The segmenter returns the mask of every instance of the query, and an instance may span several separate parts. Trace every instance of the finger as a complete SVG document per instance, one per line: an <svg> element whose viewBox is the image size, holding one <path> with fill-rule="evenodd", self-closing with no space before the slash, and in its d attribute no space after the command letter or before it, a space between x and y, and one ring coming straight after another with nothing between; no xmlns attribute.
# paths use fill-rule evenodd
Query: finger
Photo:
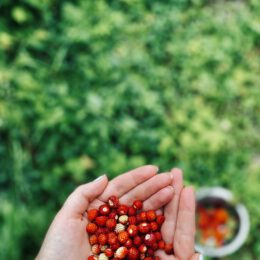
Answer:
<svg viewBox="0 0 260 260"><path fill-rule="evenodd" d="M148 210L156 210L161 208L165 205L172 199L174 194L174 190L172 186L167 186L156 193L146 200L144 201L143 206L143 210L147 211Z"/></svg>
<svg viewBox="0 0 260 260"><path fill-rule="evenodd" d="M156 256L159 256L160 259L167 260L177 260L176 257L175 257L172 255L167 255L163 250L160 250L156 251Z"/></svg>
<svg viewBox="0 0 260 260"><path fill-rule="evenodd" d="M110 181L105 191L99 198L100 200L105 202L112 195L114 195L120 197L138 185L144 182L154 176L158 171L158 167L156 166L151 165L147 165L135 169L128 172L115 178L114 180Z"/></svg>
<svg viewBox="0 0 260 260"><path fill-rule="evenodd" d="M162 233L164 240L168 243L172 243L174 238L174 234L176 226L177 219L177 215L181 191L183 187L183 175L181 170L176 168L171 171L173 178L174 195L172 200L166 205L164 209L165 221L163 225L162 226Z"/></svg>
<svg viewBox="0 0 260 260"><path fill-rule="evenodd" d="M204 259L203 255L202 255L198 253L197 253L193 255L190 260L203 260Z"/></svg>
<svg viewBox="0 0 260 260"><path fill-rule="evenodd" d="M191 187L187 187L182 190L180 200L178 214L176 227L174 241L174 251L177 258L184 259L190 259L194 252L195 229L195 196L194 191Z"/></svg>
<svg viewBox="0 0 260 260"><path fill-rule="evenodd" d="M106 187L108 183L108 179L107 179L106 175L104 175L92 182L79 186L68 198L64 204L63 208L61 210L65 213L72 216L82 216L82 214L86 211L88 207L90 202L96 198L103 192Z"/></svg>
<svg viewBox="0 0 260 260"><path fill-rule="evenodd" d="M169 173L163 173L155 176L146 181L134 188L130 191L120 198L120 201L125 204L130 205L137 199L144 201L157 192L163 188L166 187L172 183L172 179Z"/></svg>

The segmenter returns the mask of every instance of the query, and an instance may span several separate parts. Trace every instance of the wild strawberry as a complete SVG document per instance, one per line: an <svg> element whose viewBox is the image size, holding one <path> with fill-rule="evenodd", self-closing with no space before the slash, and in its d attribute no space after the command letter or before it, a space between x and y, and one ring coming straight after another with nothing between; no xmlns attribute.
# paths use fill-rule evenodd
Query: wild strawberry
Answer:
<svg viewBox="0 0 260 260"><path fill-rule="evenodd" d="M160 260L160 257L159 256L155 256L154 260Z"/></svg>
<svg viewBox="0 0 260 260"><path fill-rule="evenodd" d="M89 237L89 241L90 245L93 245L97 243L98 241L98 239L96 235L92 235Z"/></svg>
<svg viewBox="0 0 260 260"><path fill-rule="evenodd" d="M131 247L128 252L128 255L127 256L129 260L135 260L139 259L139 252L135 247Z"/></svg>
<svg viewBox="0 0 260 260"><path fill-rule="evenodd" d="M144 238L144 243L148 246L152 246L155 242L156 244L156 238L154 234L152 233L148 233L150 234L146 234Z"/></svg>
<svg viewBox="0 0 260 260"><path fill-rule="evenodd" d="M168 255L173 254L173 245L170 243L166 244L165 245L164 251L167 253L165 254L170 254Z"/></svg>
<svg viewBox="0 0 260 260"><path fill-rule="evenodd" d="M148 248L147 253L147 255L151 257L152 256L154 256L154 251L155 253L154 249L150 248Z"/></svg>
<svg viewBox="0 0 260 260"><path fill-rule="evenodd" d="M133 242L131 238L128 238L128 239L124 244L125 247L129 249L130 248L133 246Z"/></svg>
<svg viewBox="0 0 260 260"><path fill-rule="evenodd" d="M89 223L88 225L87 223L86 230L89 234L93 234L97 231L97 227L98 228L96 224L92 223Z"/></svg>
<svg viewBox="0 0 260 260"><path fill-rule="evenodd" d="M121 243L117 242L116 243L111 245L111 249L115 252L119 247L120 249L120 244Z"/></svg>
<svg viewBox="0 0 260 260"><path fill-rule="evenodd" d="M137 222L136 217L134 216L129 216L128 221L130 226L131 225L135 225Z"/></svg>
<svg viewBox="0 0 260 260"><path fill-rule="evenodd" d="M97 236L101 234L107 234L109 232L108 228L104 227L98 227L97 232L96 230L96 234Z"/></svg>
<svg viewBox="0 0 260 260"><path fill-rule="evenodd" d="M128 253L128 249L127 248L122 246L123 247L119 247L116 251L114 255L114 257L120 259L124 259Z"/></svg>
<svg viewBox="0 0 260 260"><path fill-rule="evenodd" d="M156 218L156 214L154 210L150 210L146 212L146 214L147 220L151 222L155 220Z"/></svg>
<svg viewBox="0 0 260 260"><path fill-rule="evenodd" d="M158 241L162 240L162 236L160 232L156 232L154 233L156 237L156 240Z"/></svg>
<svg viewBox="0 0 260 260"><path fill-rule="evenodd" d="M155 252L158 248L158 246L156 242L151 245L151 250L152 248Z"/></svg>
<svg viewBox="0 0 260 260"><path fill-rule="evenodd" d="M121 215L118 220L121 224L125 224L128 223L128 216L126 215Z"/></svg>
<svg viewBox="0 0 260 260"><path fill-rule="evenodd" d="M106 204L102 205L99 207L99 213L102 215L109 215L110 211L110 207Z"/></svg>
<svg viewBox="0 0 260 260"><path fill-rule="evenodd" d="M129 228L128 226L127 231L130 237L135 237L138 233L138 227L134 225L129 225Z"/></svg>
<svg viewBox="0 0 260 260"><path fill-rule="evenodd" d="M114 254L113 250L111 248L107 248L105 251L105 255L108 257L112 257Z"/></svg>
<svg viewBox="0 0 260 260"><path fill-rule="evenodd" d="M127 215L128 211L128 206L121 204L123 205L119 205L119 207L117 209L117 213L120 215Z"/></svg>
<svg viewBox="0 0 260 260"><path fill-rule="evenodd" d="M110 196L108 200L108 205L112 208L117 208L119 205L119 199L115 196Z"/></svg>
<svg viewBox="0 0 260 260"><path fill-rule="evenodd" d="M128 241L129 236L128 232L124 231L122 233L121 231L118 235L118 241L122 244L126 243L127 239Z"/></svg>
<svg viewBox="0 0 260 260"><path fill-rule="evenodd" d="M116 233L119 233L125 230L125 226L122 224L120 223L116 225L115 230Z"/></svg>
<svg viewBox="0 0 260 260"><path fill-rule="evenodd" d="M144 260L146 256L144 253L140 253L139 259L140 258L142 260Z"/></svg>
<svg viewBox="0 0 260 260"><path fill-rule="evenodd" d="M129 207L128 214L130 216L135 216L136 214L136 209L133 207Z"/></svg>
<svg viewBox="0 0 260 260"><path fill-rule="evenodd" d="M95 219L98 215L99 211L96 209L92 209L87 212L88 220L91 221L91 222L95 220Z"/></svg>
<svg viewBox="0 0 260 260"><path fill-rule="evenodd" d="M142 201L140 200L136 200L135 202L134 200L133 207L137 210L138 210L142 209L143 205Z"/></svg>
<svg viewBox="0 0 260 260"><path fill-rule="evenodd" d="M106 222L108 218L105 216L98 216L97 218L96 216L95 222L98 226L103 227L106 225Z"/></svg>
<svg viewBox="0 0 260 260"><path fill-rule="evenodd" d="M100 247L98 244L96 244L92 246L91 250L94 255L96 255L100 253L101 252Z"/></svg>
<svg viewBox="0 0 260 260"><path fill-rule="evenodd" d="M108 244L112 245L117 243L118 241L117 235L113 232L110 232L108 235Z"/></svg>
<svg viewBox="0 0 260 260"><path fill-rule="evenodd" d="M162 225L165 220L165 217L162 215L158 215L156 219L156 222L160 225Z"/></svg>
<svg viewBox="0 0 260 260"><path fill-rule="evenodd" d="M146 253L148 248L147 247L146 245L142 244L141 244L138 249L140 253Z"/></svg>
<svg viewBox="0 0 260 260"><path fill-rule="evenodd" d="M141 222L142 221L143 222L147 221L147 213L143 211L144 212L142 212L139 214Z"/></svg>
<svg viewBox="0 0 260 260"><path fill-rule="evenodd" d="M153 231L157 231L159 227L157 223L157 222L154 221L150 223L151 230Z"/></svg>
<svg viewBox="0 0 260 260"><path fill-rule="evenodd" d="M101 253L98 258L100 260L108 260L109 258L104 254L106 253Z"/></svg>
<svg viewBox="0 0 260 260"><path fill-rule="evenodd" d="M133 242L135 246L140 246L142 244L142 240L140 236L135 236Z"/></svg>
<svg viewBox="0 0 260 260"><path fill-rule="evenodd" d="M88 257L88 260L98 260L98 257L94 255L92 255Z"/></svg>
<svg viewBox="0 0 260 260"><path fill-rule="evenodd" d="M108 239L108 235L106 234L100 234L98 237L98 241L100 245L106 245Z"/></svg>
<svg viewBox="0 0 260 260"><path fill-rule="evenodd" d="M112 210L109 215L108 217L109 219L113 219L117 220L118 218L117 212L114 210Z"/></svg>
<svg viewBox="0 0 260 260"><path fill-rule="evenodd" d="M161 240L156 244L158 244L158 248L163 250L165 247L165 242L162 240Z"/></svg>
<svg viewBox="0 0 260 260"><path fill-rule="evenodd" d="M115 219L108 219L106 222L106 227L110 230L114 230L115 227L117 223Z"/></svg>
<svg viewBox="0 0 260 260"><path fill-rule="evenodd" d="M146 234L150 231L150 224L146 222L143 222L139 224L138 228L141 233Z"/></svg>
<svg viewBox="0 0 260 260"><path fill-rule="evenodd" d="M153 258L149 256L148 256L143 259L145 260L153 260Z"/></svg>

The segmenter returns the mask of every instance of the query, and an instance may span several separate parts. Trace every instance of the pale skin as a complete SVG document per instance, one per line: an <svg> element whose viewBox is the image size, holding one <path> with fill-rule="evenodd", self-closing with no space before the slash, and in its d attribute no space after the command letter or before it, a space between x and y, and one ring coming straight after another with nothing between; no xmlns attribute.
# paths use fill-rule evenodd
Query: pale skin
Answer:
<svg viewBox="0 0 260 260"><path fill-rule="evenodd" d="M179 169L173 169L169 172L165 173L157 174L158 170L157 166L147 165L133 170L121 175L110 181L104 176L97 180L80 186L71 194L55 217L47 233L39 253L36 260L86 260L91 253L90 247L85 229L88 222L85 212L89 209L98 207L106 202L110 195L114 195L118 196L122 204L130 204L137 199L143 200L144 210L154 209L159 212L163 211L166 219L162 227L162 231L163 239L168 243L173 243L174 247L175 255L167 255L162 251L155 252L163 260L199 260L199 255L194 253L195 217L195 198L193 189L189 187L183 188L182 171Z"/></svg>

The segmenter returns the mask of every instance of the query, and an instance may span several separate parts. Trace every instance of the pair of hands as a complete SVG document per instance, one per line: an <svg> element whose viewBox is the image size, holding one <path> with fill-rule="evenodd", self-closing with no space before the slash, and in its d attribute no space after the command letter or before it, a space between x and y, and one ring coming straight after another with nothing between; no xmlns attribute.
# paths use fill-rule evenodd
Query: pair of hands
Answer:
<svg viewBox="0 0 260 260"><path fill-rule="evenodd" d="M163 238L165 242L174 244L174 255L166 255L164 251L157 251L157 255L163 260L199 260L199 254L194 254L195 218L195 198L193 189L188 187L183 188L182 170L174 169L166 173L157 174L158 170L157 166L147 165L138 168L117 177L109 182L105 175L95 181L79 186L68 198L63 206L54 219L48 231L36 260L78 260L86 260L91 253L91 249L85 229L88 222L85 213L88 209L97 208L106 201L111 195L115 195L119 197L122 204L131 204L134 200L139 199L143 201L143 206L144 210L154 209L165 214L165 221L161 230Z"/></svg>

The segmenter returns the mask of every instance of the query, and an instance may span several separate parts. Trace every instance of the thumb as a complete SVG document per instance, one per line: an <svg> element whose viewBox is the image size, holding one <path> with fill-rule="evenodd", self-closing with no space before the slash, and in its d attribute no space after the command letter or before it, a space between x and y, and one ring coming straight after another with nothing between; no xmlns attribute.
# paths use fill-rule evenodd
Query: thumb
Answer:
<svg viewBox="0 0 260 260"><path fill-rule="evenodd" d="M203 260L204 259L202 254L197 253L193 255L190 260Z"/></svg>
<svg viewBox="0 0 260 260"><path fill-rule="evenodd" d="M103 175L97 179L92 182L85 184L81 185L75 189L75 191L68 197L61 210L62 211L67 214L73 216L78 215L82 215L88 209L89 203L99 196L105 189L108 183L107 175Z"/></svg>

